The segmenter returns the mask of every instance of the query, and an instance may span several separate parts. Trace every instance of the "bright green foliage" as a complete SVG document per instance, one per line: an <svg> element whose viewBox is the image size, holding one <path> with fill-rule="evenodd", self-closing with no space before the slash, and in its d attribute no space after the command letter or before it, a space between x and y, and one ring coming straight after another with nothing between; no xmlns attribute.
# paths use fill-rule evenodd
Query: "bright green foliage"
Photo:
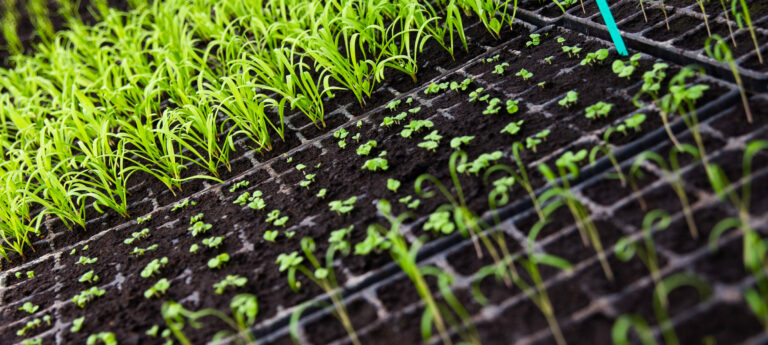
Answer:
<svg viewBox="0 0 768 345"><path fill-rule="evenodd" d="M509 63L505 62L504 63L498 64L494 66L494 70L491 72L494 73L492 74L503 75L507 67L509 67Z"/></svg>
<svg viewBox="0 0 768 345"><path fill-rule="evenodd" d="M132 233L131 237L124 240L124 243L130 245L134 243L135 241L148 238L149 236L149 230L150 229L146 228L140 231Z"/></svg>
<svg viewBox="0 0 768 345"><path fill-rule="evenodd" d="M218 269L222 268L229 262L230 258L230 256L226 253L222 253L209 260L207 264L209 268L214 269Z"/></svg>
<svg viewBox="0 0 768 345"><path fill-rule="evenodd" d="M460 136L462 137L457 137L452 139L450 143L450 147L454 149L458 149L463 145L465 146L469 144L470 141L474 140L475 136Z"/></svg>
<svg viewBox="0 0 768 345"><path fill-rule="evenodd" d="M488 101L488 104L486 108L483 112L482 114L485 115L493 114L497 114L501 107L500 105L501 101L499 98L493 98Z"/></svg>
<svg viewBox="0 0 768 345"><path fill-rule="evenodd" d="M424 90L424 94L436 94L448 89L449 85L449 83L448 82L440 83L435 83L433 82Z"/></svg>
<svg viewBox="0 0 768 345"><path fill-rule="evenodd" d="M29 314L33 314L38 311L40 307L30 302L25 302L22 306L17 309L20 310L27 312Z"/></svg>
<svg viewBox="0 0 768 345"><path fill-rule="evenodd" d="M332 201L328 204L331 211L335 212L339 215L350 213L354 208L354 206L357 200L357 196L353 196L343 201L339 200Z"/></svg>
<svg viewBox="0 0 768 345"><path fill-rule="evenodd" d="M210 248L218 248L223 242L224 238L221 236L217 236L208 238L202 240L202 243Z"/></svg>
<svg viewBox="0 0 768 345"><path fill-rule="evenodd" d="M72 325L70 329L70 332L75 333L79 332L81 330L85 320L85 316L83 316L73 320Z"/></svg>
<svg viewBox="0 0 768 345"><path fill-rule="evenodd" d="M78 262L77 260L76 264L84 265L88 265L96 263L98 260L98 258L97 257L91 258L80 256Z"/></svg>
<svg viewBox="0 0 768 345"><path fill-rule="evenodd" d="M196 237L201 234L205 233L211 229L213 225L206 223L202 221L198 221L188 228L188 229L192 234L193 237Z"/></svg>
<svg viewBox="0 0 768 345"><path fill-rule="evenodd" d="M496 151L491 153L484 153L482 154L472 162L460 164L457 168L458 173L466 173L478 175L481 171L489 167L492 162L499 160L502 156L502 151Z"/></svg>
<svg viewBox="0 0 768 345"><path fill-rule="evenodd" d="M413 196L409 195L408 196L398 199L398 203L399 202L403 204L406 204L406 207L410 209L417 209L420 205L421 200L413 198Z"/></svg>
<svg viewBox="0 0 768 345"><path fill-rule="evenodd" d="M168 288L170 288L170 282L165 278L161 278L163 279L158 280L155 284L144 292L144 296L146 299L150 299L154 297L159 297L165 294Z"/></svg>
<svg viewBox="0 0 768 345"><path fill-rule="evenodd" d="M204 216L204 214L203 213L199 213L195 215L191 217L190 216L190 220L189 224L191 225L195 223L203 220Z"/></svg>
<svg viewBox="0 0 768 345"><path fill-rule="evenodd" d="M423 228L426 231L430 231L430 230L444 234L448 234L452 233L456 229L455 225L452 220L452 214L447 211L438 211L432 213L429 217L429 219L424 223Z"/></svg>
<svg viewBox="0 0 768 345"><path fill-rule="evenodd" d="M397 192L397 191L401 185L401 182L395 179L393 179L389 178L388 180L387 178L387 189L393 192Z"/></svg>
<svg viewBox="0 0 768 345"><path fill-rule="evenodd" d="M326 196L327 192L327 190L326 188L322 188L316 195L318 198L322 199Z"/></svg>
<svg viewBox="0 0 768 345"><path fill-rule="evenodd" d="M489 95L483 96L482 92L484 91L484 88L477 88L469 94L469 102L474 102L479 100L483 101L485 97L486 99Z"/></svg>
<svg viewBox="0 0 768 345"><path fill-rule="evenodd" d="M263 239L269 242L274 242L279 234L279 231L277 230L268 230L264 232Z"/></svg>
<svg viewBox="0 0 768 345"><path fill-rule="evenodd" d="M530 40L526 42L526 47L534 47L539 45L541 41L540 40L540 34L529 34Z"/></svg>
<svg viewBox="0 0 768 345"><path fill-rule="evenodd" d="M483 64L484 63L491 63L496 62L500 59L501 55L499 54L497 54L489 58L486 58L482 59Z"/></svg>
<svg viewBox="0 0 768 345"><path fill-rule="evenodd" d="M521 120L517 121L513 121L511 122L500 131L500 133L507 133L514 136L516 134L522 129L522 126L524 122L524 120Z"/></svg>
<svg viewBox="0 0 768 345"><path fill-rule="evenodd" d="M71 301L80 308L84 308L86 304L95 299L104 295L105 294L105 290L99 288L94 286L87 290L82 291L78 294L73 297Z"/></svg>
<svg viewBox="0 0 768 345"><path fill-rule="evenodd" d="M249 181L240 181L240 182L233 184L231 188L230 187L229 192L233 193L239 189L247 187L249 185Z"/></svg>
<svg viewBox="0 0 768 345"><path fill-rule="evenodd" d="M599 117L607 117L613 106L613 104L600 101L595 104L586 108L586 112L585 116L589 119L595 119Z"/></svg>
<svg viewBox="0 0 768 345"><path fill-rule="evenodd" d="M172 207L171 211L176 211L184 208L188 206L193 206L197 204L196 202L192 201L191 201L187 198L185 198L185 199L177 203Z"/></svg>
<svg viewBox="0 0 768 345"><path fill-rule="evenodd" d="M265 221L266 223L270 223L275 226L282 226L284 227L289 219L289 217L287 216L281 216L281 211L276 209L276 210L271 211L268 215Z"/></svg>
<svg viewBox="0 0 768 345"><path fill-rule="evenodd" d="M159 259L156 258L149 262L141 272L140 275L143 278L149 278L154 276L159 273L160 269L166 265L167 265L168 261L168 257L164 257Z"/></svg>
<svg viewBox="0 0 768 345"><path fill-rule="evenodd" d="M385 107L387 109L391 111L395 111L397 107L401 104L402 100L397 99L399 100L394 100L389 102Z"/></svg>
<svg viewBox="0 0 768 345"><path fill-rule="evenodd" d="M450 90L453 90L458 92L461 91L466 91L471 83L473 82L473 79L469 78L465 78L461 83L453 82L451 82L449 86Z"/></svg>
<svg viewBox="0 0 768 345"><path fill-rule="evenodd" d="M612 65L612 70L617 76L621 78L625 78L629 79L634 72L637 66L639 66L639 60L643 56L639 53L630 57L629 61L625 62L619 59L615 60Z"/></svg>
<svg viewBox="0 0 768 345"><path fill-rule="evenodd" d="M565 97L559 101L558 100L558 104L566 108L569 108L574 105L578 102L578 93L574 91L568 91Z"/></svg>
<svg viewBox="0 0 768 345"><path fill-rule="evenodd" d="M99 281L99 276L94 273L94 270L91 270L81 275L81 277L77 280L82 283L87 283L85 282L92 284Z"/></svg>
<svg viewBox="0 0 768 345"><path fill-rule="evenodd" d="M529 79L533 77L533 73L530 72L523 68L514 75L521 77L522 79L526 81Z"/></svg>
<svg viewBox="0 0 768 345"><path fill-rule="evenodd" d="M617 131L622 133L628 136L627 129L632 129L636 132L642 131L641 125L646 121L646 115L642 113L637 113L631 117L624 120L624 122L616 127Z"/></svg>
<svg viewBox="0 0 768 345"><path fill-rule="evenodd" d="M359 146L356 151L357 154L362 156L366 156L370 154L371 150L377 146L377 141L373 140L369 140L368 142Z"/></svg>
<svg viewBox="0 0 768 345"><path fill-rule="evenodd" d="M378 171L380 170L385 171L389 169L388 161L384 158L381 157L384 156L380 154L380 157L370 159L365 162L362 167L363 170Z"/></svg>
<svg viewBox="0 0 768 345"><path fill-rule="evenodd" d="M413 133L417 133L424 129L428 129L433 127L434 123L429 120L411 120L411 122L407 125L405 127L401 132L401 136L405 138L410 138Z"/></svg>
<svg viewBox="0 0 768 345"><path fill-rule="evenodd" d="M512 114L516 113L519 109L519 105L518 107L519 101L517 100L507 100L506 103L506 109L508 113L508 114Z"/></svg>
<svg viewBox="0 0 768 345"><path fill-rule="evenodd" d="M355 255L367 255L371 253L380 253L387 250L391 247L391 243L373 227L369 227L367 230L367 237L363 241L356 244L354 252Z"/></svg>
<svg viewBox="0 0 768 345"><path fill-rule="evenodd" d="M152 216L151 214L143 217L138 217L137 220L137 224L141 224L146 222L150 220L151 220Z"/></svg>
<svg viewBox="0 0 768 345"><path fill-rule="evenodd" d="M579 53L583 50L577 46L562 46L561 48L563 52L567 53L569 58L574 57L579 57Z"/></svg>
<svg viewBox="0 0 768 345"><path fill-rule="evenodd" d="M279 266L279 272L283 272L302 263L305 258L301 257L297 251L294 251L289 254L281 253L276 260L276 262Z"/></svg>
<svg viewBox="0 0 768 345"><path fill-rule="evenodd" d="M223 294L225 290L229 287L243 287L247 283L248 279L244 277L237 275L227 275L226 278L217 283L213 284L214 292L217 294Z"/></svg>

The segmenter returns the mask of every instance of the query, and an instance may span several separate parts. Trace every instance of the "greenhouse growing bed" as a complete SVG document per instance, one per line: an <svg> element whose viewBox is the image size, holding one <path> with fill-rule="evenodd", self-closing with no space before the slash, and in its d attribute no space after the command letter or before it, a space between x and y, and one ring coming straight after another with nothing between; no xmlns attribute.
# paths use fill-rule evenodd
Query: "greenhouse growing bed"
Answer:
<svg viewBox="0 0 768 345"><path fill-rule="evenodd" d="M765 271L768 222L768 82L746 25L741 30L715 0L705 5L711 31L723 36L720 52L731 46L739 77L704 50L707 34L697 1L667 1L668 31L658 2L615 1L609 2L632 55L618 55L593 1L564 1L565 13L554 3L489 1L476 8L468 2L378 1L385 18L413 18L412 6L435 6L443 16L459 15L467 46L451 30L452 57L429 30L430 40L415 39L412 61L392 52L390 64L375 68L355 83L341 77L331 64L366 61L366 48L387 55L402 34L381 29L393 46L348 46L346 33L335 42L343 59L325 65L321 55L311 55L312 45L281 31L297 48L284 56L287 80L316 81L314 85L276 87L237 57L227 56L233 43L266 45L233 16L256 16L245 5L266 7L267 18L295 1L267 3L231 0L206 13L206 0L186 8L181 2L95 2L84 26L58 24L48 37L33 6L16 15L31 17L38 35L19 41L24 53L5 51L3 93L3 163L4 260L0 264L0 339L9 344L395 344L768 344L768 278ZM122 81L122 60L97 71L82 71L78 81L36 71L35 78L83 92L69 97L55 87L18 91L25 78L25 58L77 35L91 35L82 28L136 19L140 30L177 29L187 35L160 48L148 32L145 52L136 56L151 71L189 79L175 84L160 77L154 85L140 72ZM41 162L40 153L53 155L55 173L60 153L45 151L43 137L53 146L65 141L80 168L61 176L68 198L79 206L84 226L51 210L52 189L28 187L42 180L28 162ZM79 180L94 159L112 164L124 153L111 186L122 183L129 196L99 203ZM23 112L48 111L43 117L69 125L56 108L82 107L84 120L108 124L109 140L88 124L72 137L57 137L44 121ZM162 129L173 112L197 101L214 104L204 126L180 122L174 137ZM163 150L175 140L188 140L158 158L179 157L186 170L164 181L161 166L144 164L154 145ZM768 31L768 14L758 1L746 1L760 49ZM351 10L359 1L310 2L326 11ZM205 55L190 58L172 49L187 42ZM189 139L200 128L214 128L208 142ZM86 137L107 146L102 153L87 152ZM140 142L143 120L159 135ZM91 85L122 83L132 86L97 92ZM190 22L161 20L159 14L178 14ZM22 150L39 154L37 160L20 158ZM728 40L728 20L733 26L736 47ZM153 57L157 50L168 51L163 64ZM39 102L39 108L24 108L20 100ZM357 95L345 82L370 90ZM40 124L40 142L28 132ZM487 21L477 13L494 8ZM123 177L123 165L138 168ZM16 251L13 240L29 239ZM257 131L254 118L271 134ZM219 36L212 34L220 25L228 28ZM18 237L17 224L30 232ZM247 117L258 108L264 117ZM190 73L191 63L205 65ZM232 95L219 98L212 90Z"/></svg>

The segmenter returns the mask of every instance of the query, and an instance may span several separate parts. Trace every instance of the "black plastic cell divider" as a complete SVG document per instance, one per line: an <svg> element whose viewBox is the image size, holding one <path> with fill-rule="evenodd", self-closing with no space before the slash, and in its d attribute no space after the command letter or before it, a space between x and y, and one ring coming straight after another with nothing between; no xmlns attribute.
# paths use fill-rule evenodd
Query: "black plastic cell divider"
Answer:
<svg viewBox="0 0 768 345"><path fill-rule="evenodd" d="M395 262L390 262L354 285L343 287L342 294L346 300L365 290L385 283L401 271ZM657 144L668 137L664 127L660 127L643 136L613 153L620 164ZM482 221L488 224L494 224L496 216L501 222L533 211L533 206L530 198L524 197L492 212L487 212L482 217ZM453 248L463 242L469 240L456 233L448 236L436 239L424 244L419 252L417 260L423 262ZM699 121L704 121L712 117L736 103L739 98L739 93L734 84L727 93L697 109L697 114ZM290 314L284 316L266 325L258 326L254 329L254 333L261 344L285 335L289 332ZM577 188L586 181L599 177L613 168L609 158L604 156L598 159L594 165L583 168L578 179L572 180L572 187ZM319 318L331 311L319 308L309 308L303 313L299 322L303 325ZM678 118L670 124L671 131L678 135L688 129L682 119ZM540 33L550 31L559 24L547 24L540 26L533 24L539 28L531 33ZM326 295L321 295L314 300L330 306L330 298ZM529 18L525 17L523 21L533 23L543 23L543 19ZM548 184L535 191L536 195L540 195L548 189ZM410 92L416 93L424 89L424 86ZM467 65L478 58L477 57L466 64ZM429 81L423 85L429 85ZM443 77L439 75L436 79Z"/></svg>

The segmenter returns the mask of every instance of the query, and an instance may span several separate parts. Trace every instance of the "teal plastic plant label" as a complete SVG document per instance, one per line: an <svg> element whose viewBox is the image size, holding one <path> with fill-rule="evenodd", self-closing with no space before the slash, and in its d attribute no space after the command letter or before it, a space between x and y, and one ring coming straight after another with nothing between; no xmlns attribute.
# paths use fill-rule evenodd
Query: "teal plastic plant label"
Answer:
<svg viewBox="0 0 768 345"><path fill-rule="evenodd" d="M608 29L610 35L619 54L623 56L629 56L628 52L609 7L606 0L597 0L597 4L605 22Z"/></svg>

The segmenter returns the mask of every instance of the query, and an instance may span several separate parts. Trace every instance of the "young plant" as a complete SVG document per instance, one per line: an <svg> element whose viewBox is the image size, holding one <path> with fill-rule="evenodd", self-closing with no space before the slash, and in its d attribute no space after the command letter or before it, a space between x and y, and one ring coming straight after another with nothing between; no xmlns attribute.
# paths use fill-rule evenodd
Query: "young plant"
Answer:
<svg viewBox="0 0 768 345"><path fill-rule="evenodd" d="M214 269L220 269L224 267L230 260L230 256L226 253L222 253L210 259L207 264L209 268Z"/></svg>
<svg viewBox="0 0 768 345"><path fill-rule="evenodd" d="M219 295L223 294L225 290L229 287L243 287L247 283L248 279L244 277L237 275L227 275L226 278L214 284L213 283L214 292Z"/></svg>
<svg viewBox="0 0 768 345"><path fill-rule="evenodd" d="M466 160L466 155L461 156L462 160L463 161L456 166L456 171L460 173L474 174L477 175L485 169L489 167L491 163L499 160L502 156L502 151L495 151L491 153L484 153L477 157L474 161L467 163Z"/></svg>
<svg viewBox="0 0 768 345"><path fill-rule="evenodd" d="M533 77L533 73L530 72L523 68L515 74L517 76L523 78L524 81L526 81Z"/></svg>
<svg viewBox="0 0 768 345"><path fill-rule="evenodd" d="M625 62L619 59L615 60L612 65L612 70L618 77L630 79L631 76L639 65L639 61L642 56L639 52L636 54L631 56L629 60Z"/></svg>
<svg viewBox="0 0 768 345"><path fill-rule="evenodd" d="M85 316L83 316L77 318L73 320L72 325L70 328L70 332L75 333L79 332L81 330L85 320Z"/></svg>
<svg viewBox="0 0 768 345"><path fill-rule="evenodd" d="M266 223L270 224L270 223L275 226L280 226L284 227L288 221L289 220L289 216L281 216L281 211L276 209L275 209L268 214L266 219L265 220Z"/></svg>
<svg viewBox="0 0 768 345"><path fill-rule="evenodd" d="M585 113L585 117L589 119L593 120L599 117L607 117L613 106L613 104L600 101L595 104L586 108Z"/></svg>
<svg viewBox="0 0 768 345"><path fill-rule="evenodd" d="M33 314L38 311L40 307L30 302L25 302L22 306L17 309L20 310L27 312L29 314Z"/></svg>
<svg viewBox="0 0 768 345"><path fill-rule="evenodd" d="M155 297L159 297L164 295L171 284L165 277L159 280L152 286L149 289L145 290L144 295L145 299L150 299Z"/></svg>
<svg viewBox="0 0 768 345"><path fill-rule="evenodd" d="M354 205L357 200L357 196L353 196L345 200L338 200L332 201L328 204L331 211L336 212L338 215L347 214L354 210Z"/></svg>
<svg viewBox="0 0 768 345"><path fill-rule="evenodd" d="M509 63L505 62L504 63L498 64L494 66L494 71L491 72L494 73L492 74L503 75L506 70L507 67L509 67Z"/></svg>
<svg viewBox="0 0 768 345"><path fill-rule="evenodd" d="M405 138L410 138L413 133L417 133L424 129L428 129L434 127L434 123L429 120L411 120L411 122L407 125L405 127L401 132L401 136Z"/></svg>
<svg viewBox="0 0 768 345"><path fill-rule="evenodd" d="M493 98L488 101L488 103L486 108L482 113L483 115L496 114L498 113L501 108L500 104L501 100L498 98Z"/></svg>
<svg viewBox="0 0 768 345"><path fill-rule="evenodd" d="M80 293L74 296L71 300L74 304L81 308L84 308L86 304L105 294L105 290L99 288L95 286L89 289L81 291Z"/></svg>
<svg viewBox="0 0 768 345"><path fill-rule="evenodd" d="M507 133L512 136L516 135L516 134L522 130L522 126L524 122L524 120L521 120L517 121L512 121L501 130L500 133Z"/></svg>
<svg viewBox="0 0 768 345"><path fill-rule="evenodd" d="M384 151L378 157L366 160L363 165L361 169L364 170L369 170L375 172L380 170L385 171L389 168L388 162L386 158L382 158L386 155L386 151Z"/></svg>
<svg viewBox="0 0 768 345"><path fill-rule="evenodd" d="M661 282L661 275L659 265L659 261L655 244L652 237L654 231L662 231L668 228L670 221L669 214L665 211L656 209L649 212L645 215L642 225L642 244L634 241L627 237L623 237L618 240L614 247L617 258L622 261L626 262L637 256L643 263L649 271L652 279L657 288L663 290L664 288Z"/></svg>
<svg viewBox="0 0 768 345"><path fill-rule="evenodd" d="M389 178L388 180L387 178L387 183L386 185L387 189L395 193L396 193L400 186L401 186L401 182L395 179L393 179Z"/></svg>
<svg viewBox="0 0 768 345"><path fill-rule="evenodd" d="M98 343L102 343L105 345L118 345L118 342L114 333L110 332L101 332L89 335L86 342L86 345L95 345Z"/></svg>
<svg viewBox="0 0 768 345"><path fill-rule="evenodd" d="M450 147L457 150L461 148L462 144L464 146L468 145L471 141L475 139L475 136L463 136L461 137L457 137L452 139L450 143Z"/></svg>
<svg viewBox="0 0 768 345"><path fill-rule="evenodd" d="M232 186L229 190L230 193L233 193L239 189L241 189L246 187L249 185L249 181L241 181L232 185Z"/></svg>
<svg viewBox="0 0 768 345"><path fill-rule="evenodd" d="M77 280L82 283L87 283L91 284L95 283L99 281L99 275L95 274L93 270L91 270L80 276L81 277Z"/></svg>
<svg viewBox="0 0 768 345"><path fill-rule="evenodd" d="M609 54L609 50L603 48L591 53L588 53L585 57L580 63L580 65L592 65L596 62L600 64L607 58Z"/></svg>
<svg viewBox="0 0 768 345"><path fill-rule="evenodd" d="M192 343L186 335L183 330L187 322L194 328L201 328L203 325L199 320L206 317L214 317L219 319L232 329L217 332L214 336L211 342L216 343L227 339L239 345L252 344L256 343L256 339L250 331L256 323L256 317L258 313L258 302L255 296L248 294L240 294L233 297L230 303L231 317L217 309L204 309L197 311L191 311L186 309L179 303L172 301L168 301L164 302L161 308L161 313L168 327L179 342L183 345L192 345Z"/></svg>
<svg viewBox="0 0 768 345"><path fill-rule="evenodd" d="M507 100L505 106L506 104L506 110L508 114L512 114L516 113L519 109L518 103L519 105L519 100Z"/></svg>
<svg viewBox="0 0 768 345"><path fill-rule="evenodd" d="M168 261L168 257L164 257L159 259L154 259L147 264L140 274L141 278L149 278L154 276L159 273L161 268L167 265Z"/></svg>
<svg viewBox="0 0 768 345"><path fill-rule="evenodd" d="M132 245L134 242L139 240L148 238L150 236L148 227L140 231L132 233L130 238L125 239L123 242L128 245Z"/></svg>
<svg viewBox="0 0 768 345"><path fill-rule="evenodd" d="M742 22L742 18L747 25L750 32L751 37L755 47L755 51L757 55L760 64L763 64L763 58L759 46L758 42L752 22L748 6L746 0L732 0L731 11L737 21L739 28L743 27ZM737 3L741 5L739 10Z"/></svg>
<svg viewBox="0 0 768 345"><path fill-rule="evenodd" d="M597 161L597 154L601 153L607 157L613 166L615 170L615 175L620 181L623 188L626 184L626 178L620 166L611 149L609 140L610 136L615 130L613 127L607 129L603 135L603 139L601 143L595 146L590 150L589 159L591 165L594 166Z"/></svg>
<svg viewBox="0 0 768 345"><path fill-rule="evenodd" d="M747 96L738 71L738 67L734 61L732 53L730 49L723 39L719 35L715 35L708 38L705 44L705 50L708 56L720 62L726 62L729 66L730 69L738 86L748 123L752 123L752 116L749 105ZM713 39L715 41L714 46L712 43Z"/></svg>
<svg viewBox="0 0 768 345"><path fill-rule="evenodd" d="M191 233L193 237L197 237L199 235L207 232L212 228L212 224L205 223L202 221L197 221L191 225L188 229Z"/></svg>
<svg viewBox="0 0 768 345"><path fill-rule="evenodd" d="M616 127L615 130L625 135L628 135L628 129L633 129L636 134L642 130L642 125L646 119L646 115L642 113L638 113L624 120L624 122Z"/></svg>
<svg viewBox="0 0 768 345"><path fill-rule="evenodd" d="M356 151L357 155L364 156L365 156L369 155L372 149L376 147L377 147L377 141L375 140L369 140L368 142L359 146Z"/></svg>
<svg viewBox="0 0 768 345"><path fill-rule="evenodd" d="M530 40L526 42L526 47L534 47L539 45L541 41L540 40L540 34L529 34Z"/></svg>
<svg viewBox="0 0 768 345"><path fill-rule="evenodd" d="M577 92L573 91L568 91L565 97L559 101L558 102L559 105L566 108L569 108L577 103L579 94Z"/></svg>
<svg viewBox="0 0 768 345"><path fill-rule="evenodd" d="M567 53L569 58L576 57L578 58L580 53L583 49L577 46L567 46L563 45L561 48L564 53Z"/></svg>
<svg viewBox="0 0 768 345"><path fill-rule="evenodd" d="M451 82L449 86L450 90L453 90L457 92L462 91L466 91L471 83L473 82L473 78L465 78L461 83L453 82Z"/></svg>
<svg viewBox="0 0 768 345"><path fill-rule="evenodd" d="M449 84L448 82L440 83L436 83L432 82L434 83L430 83L428 87L424 90L424 94L437 94L449 88Z"/></svg>

